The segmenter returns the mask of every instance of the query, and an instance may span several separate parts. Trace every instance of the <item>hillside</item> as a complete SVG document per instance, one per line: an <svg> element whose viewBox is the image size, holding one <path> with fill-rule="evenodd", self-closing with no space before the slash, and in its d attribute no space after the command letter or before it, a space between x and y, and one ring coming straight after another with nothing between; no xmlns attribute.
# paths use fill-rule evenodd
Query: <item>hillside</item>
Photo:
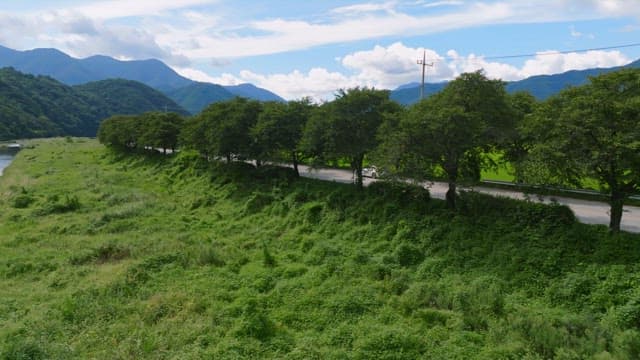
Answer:
<svg viewBox="0 0 640 360"><path fill-rule="evenodd" d="M27 75L10 68L0 69L0 140L67 135L78 136L95 136L100 120L115 114L137 114L149 111L163 111L166 105L169 110L186 113L186 112L159 92L141 84L120 80L111 80L75 87L65 85L49 77Z"/></svg>
<svg viewBox="0 0 640 360"><path fill-rule="evenodd" d="M622 67L612 67L614 68L592 69L571 71L560 74L535 76L518 81L508 82L506 86L506 90L511 93L519 91L526 91L530 93L540 100L544 100L551 96L556 94L567 87L585 85L588 81L589 77L618 70ZM419 100L420 88L420 84L412 84L402 85L391 93L391 98L405 105L413 104ZM429 83L425 87L427 96L439 91L446 86L446 83L433 84ZM639 68L640 68L640 59L623 67Z"/></svg>
<svg viewBox="0 0 640 360"><path fill-rule="evenodd" d="M277 95L269 91L255 86L251 84L246 83L238 85L228 86L223 87L228 91L237 96L262 101L285 101L284 99Z"/></svg>
<svg viewBox="0 0 640 360"><path fill-rule="evenodd" d="M161 62L157 60L127 61L121 61L105 56L95 56L84 59L76 59L56 49L37 49L25 51L18 51L0 46L0 67L12 67L24 73L49 76L68 85L76 85L96 81L117 78L137 81L160 90L168 90L186 86L192 81L181 76Z"/></svg>
<svg viewBox="0 0 640 360"><path fill-rule="evenodd" d="M95 101L104 103L108 116L115 114L137 114L150 111L164 111L177 113L188 116L189 112L159 91L154 89L139 82L129 80L117 79L105 80L75 86L74 89L87 97L91 98Z"/></svg>
<svg viewBox="0 0 640 360"><path fill-rule="evenodd" d="M262 101L284 101L281 97L269 91L250 84L243 84L235 86L226 86L222 90L220 85L200 83L191 80L180 75L164 63L156 59L127 61L122 61L106 56L98 55L83 59L76 59L56 49L37 49L25 51L19 51L0 46L0 67L12 67L24 73L49 76L67 85L76 85L110 79L123 79L137 81L162 92L184 108L195 114L211 103L230 99L229 92L232 96L239 96Z"/></svg>
<svg viewBox="0 0 640 360"><path fill-rule="evenodd" d="M222 86L208 83L196 82L181 88L166 92L167 96L182 106L192 114L197 114L211 103L233 99L236 95L231 93Z"/></svg>
<svg viewBox="0 0 640 360"><path fill-rule="evenodd" d="M453 215L441 201L429 199L425 191L408 186L377 184L359 192L349 185L292 178L288 171L265 168L259 171L245 164L221 165L204 163L201 157L183 151L177 158L129 156L110 152L91 139L39 141L20 153L0 182L0 358L15 359L149 358L226 359L637 359L640 334L640 235L609 235L606 228L576 223L566 208L466 195L460 199L460 211Z"/></svg>

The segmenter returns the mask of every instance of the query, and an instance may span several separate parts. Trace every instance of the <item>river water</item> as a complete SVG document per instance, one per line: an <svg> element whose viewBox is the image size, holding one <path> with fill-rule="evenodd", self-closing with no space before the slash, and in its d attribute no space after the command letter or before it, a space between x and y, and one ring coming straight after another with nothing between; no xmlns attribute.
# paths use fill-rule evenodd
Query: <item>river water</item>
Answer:
<svg viewBox="0 0 640 360"><path fill-rule="evenodd" d="M3 170L10 164L15 156L15 151L0 150L0 177L3 173Z"/></svg>

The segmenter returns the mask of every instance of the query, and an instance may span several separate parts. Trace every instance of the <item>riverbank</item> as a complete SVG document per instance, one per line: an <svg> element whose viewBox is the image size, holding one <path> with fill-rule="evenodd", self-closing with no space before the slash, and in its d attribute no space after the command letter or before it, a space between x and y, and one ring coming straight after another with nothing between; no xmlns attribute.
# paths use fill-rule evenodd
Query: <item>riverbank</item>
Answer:
<svg viewBox="0 0 640 360"><path fill-rule="evenodd" d="M430 198L426 191L405 185L374 184L360 192L347 184L293 178L291 170L268 168L258 170L246 164L209 164L186 152L173 157L113 154L91 139L53 139L21 152L0 187L0 358L57 358L306 359L311 358L384 359L609 358L633 358L639 338L637 300L640 288L640 235L610 235L605 228L577 223L567 208L469 194L461 197L459 213L449 212L444 201Z"/></svg>

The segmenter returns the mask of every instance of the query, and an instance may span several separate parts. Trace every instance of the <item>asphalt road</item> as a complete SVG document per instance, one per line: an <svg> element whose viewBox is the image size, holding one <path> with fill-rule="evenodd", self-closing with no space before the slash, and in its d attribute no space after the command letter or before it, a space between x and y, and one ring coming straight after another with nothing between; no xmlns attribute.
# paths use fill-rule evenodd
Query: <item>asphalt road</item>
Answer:
<svg viewBox="0 0 640 360"><path fill-rule="evenodd" d="M592 201L552 196L545 196L529 195L531 201L548 203L555 201L570 208L574 213L580 222L588 224L595 224L608 226L609 222L609 205L601 202ZM304 166L299 167L301 176L323 180L350 183L353 181L353 176L352 171L336 169L314 169ZM622 230L636 233L640 233L640 207L629 206L625 206L621 226ZM524 199L527 197L524 193L501 189L490 188L478 186L479 187L472 187L471 190L487 194L517 199ZM448 188L447 183L436 182L424 184L430 191L432 198L445 199L445 194ZM375 181L375 179L365 178L365 185Z"/></svg>

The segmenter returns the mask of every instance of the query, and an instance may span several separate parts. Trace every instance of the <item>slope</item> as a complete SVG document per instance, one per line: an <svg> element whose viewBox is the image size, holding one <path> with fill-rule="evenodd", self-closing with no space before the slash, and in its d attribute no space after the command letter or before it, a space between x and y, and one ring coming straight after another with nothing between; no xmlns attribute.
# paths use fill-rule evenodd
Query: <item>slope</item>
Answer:
<svg viewBox="0 0 640 360"><path fill-rule="evenodd" d="M165 92L167 96L186 109L192 114L196 114L198 113L207 106L212 103L231 99L235 97L235 95L226 90L224 87L215 84L198 82L193 83L181 88Z"/></svg>
<svg viewBox="0 0 640 360"><path fill-rule="evenodd" d="M113 114L137 114L150 111L162 111L173 112L185 115L190 114L186 110L159 91L139 82L128 80L116 79L93 82L82 85L78 85L74 87L79 93L91 98L95 101L99 100L103 102L107 111L109 116Z"/></svg>
<svg viewBox="0 0 640 360"><path fill-rule="evenodd" d="M262 101L285 101L284 99L270 91L260 88L248 83L243 84L230 86L225 86L226 90L237 96Z"/></svg>
<svg viewBox="0 0 640 360"><path fill-rule="evenodd" d="M0 193L7 195L0 205L0 358L81 359L85 358L282 359L636 359L640 332L640 235L609 235L606 228L576 224L565 208L498 199L467 193L460 201L460 211L453 216L442 201L430 200L425 191L408 186L378 184L359 192L349 185L290 178L290 172L264 167L259 171L245 164L219 165L206 163L199 155L183 152L176 157L129 157L107 151L93 140L71 140L45 140L19 154L0 182Z"/></svg>
<svg viewBox="0 0 640 360"><path fill-rule="evenodd" d="M25 51L17 51L0 45L0 67L13 67L22 72L37 75L47 75L68 85L76 85L84 83L117 78L137 81L161 91L170 97L175 96L176 102L193 113L199 112L202 108L210 103L229 99L229 94L219 89L219 85L205 86L180 75L161 61L154 59L144 60L122 61L106 56L98 55L83 59L76 59L56 49L37 49ZM267 90L256 87L250 84L243 84L235 86L229 86L225 89L234 96L239 96L262 101L284 101L281 97ZM183 104L180 99L185 99Z"/></svg>
<svg viewBox="0 0 640 360"><path fill-rule="evenodd" d="M166 108L186 115L187 112L161 93L142 84L121 80L109 80L77 87L67 86L49 77L23 74L11 68L0 69L0 140L68 135L79 136L94 136L101 120L114 114L137 114L149 111L162 111Z"/></svg>
<svg viewBox="0 0 640 360"><path fill-rule="evenodd" d="M46 75L68 85L75 85L113 78L122 78L141 82L157 89L164 90L173 89L188 85L192 81L181 76L158 60L121 61L105 56L95 56L84 59L76 59L56 49L37 49L25 51L18 51L0 46L0 67L13 67L22 72L37 75Z"/></svg>

